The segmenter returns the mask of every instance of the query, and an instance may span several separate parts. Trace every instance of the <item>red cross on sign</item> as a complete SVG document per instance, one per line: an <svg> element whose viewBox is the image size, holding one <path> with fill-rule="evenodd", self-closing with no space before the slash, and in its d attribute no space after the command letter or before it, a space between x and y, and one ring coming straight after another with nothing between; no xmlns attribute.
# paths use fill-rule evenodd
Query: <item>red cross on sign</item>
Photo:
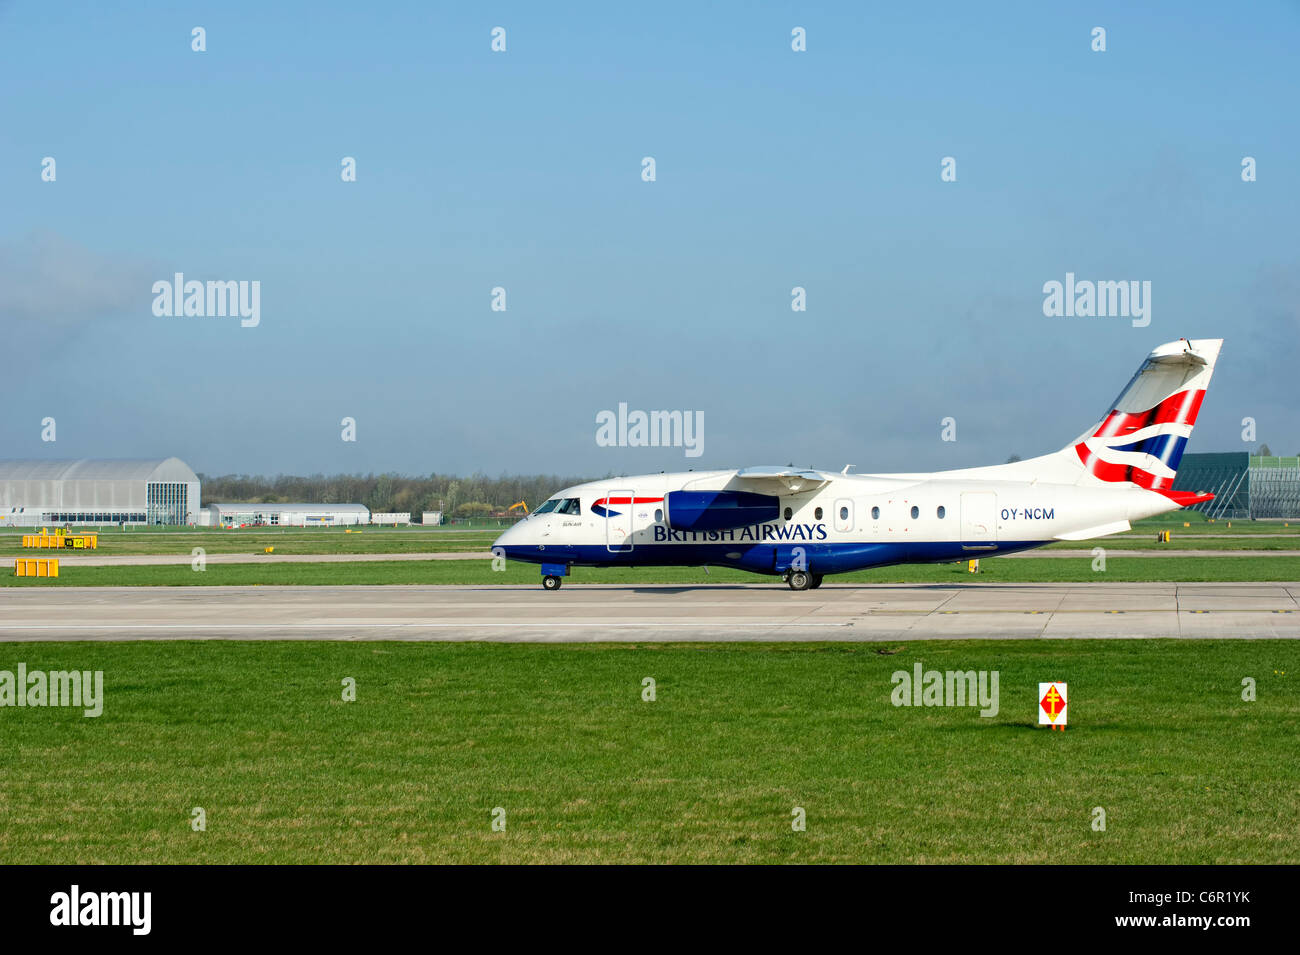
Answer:
<svg viewBox="0 0 1300 955"><path fill-rule="evenodd" d="M1063 729L1067 721L1067 686L1064 682L1039 683L1039 724Z"/></svg>
<svg viewBox="0 0 1300 955"><path fill-rule="evenodd" d="M1051 718L1054 722L1057 714L1062 707L1062 698L1054 685L1049 685L1049 689L1040 704L1047 710L1050 719Z"/></svg>

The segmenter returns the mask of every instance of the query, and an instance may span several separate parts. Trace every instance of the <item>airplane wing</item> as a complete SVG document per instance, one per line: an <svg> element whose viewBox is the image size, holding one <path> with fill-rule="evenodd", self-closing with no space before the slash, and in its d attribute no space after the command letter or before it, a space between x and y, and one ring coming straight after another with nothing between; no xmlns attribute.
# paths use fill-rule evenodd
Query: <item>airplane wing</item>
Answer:
<svg viewBox="0 0 1300 955"><path fill-rule="evenodd" d="M728 487L739 487L765 493L798 493L815 491L827 485L836 476L819 470L761 466L741 469L737 471L734 480L729 483Z"/></svg>

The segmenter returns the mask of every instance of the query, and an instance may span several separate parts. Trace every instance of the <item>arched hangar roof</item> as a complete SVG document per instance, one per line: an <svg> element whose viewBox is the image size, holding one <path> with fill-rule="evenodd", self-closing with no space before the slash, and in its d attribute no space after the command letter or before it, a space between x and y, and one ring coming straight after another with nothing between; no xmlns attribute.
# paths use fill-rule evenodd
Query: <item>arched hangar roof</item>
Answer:
<svg viewBox="0 0 1300 955"><path fill-rule="evenodd" d="M10 460L0 460L0 481L97 481L198 482L198 477L190 467L177 457L145 459Z"/></svg>

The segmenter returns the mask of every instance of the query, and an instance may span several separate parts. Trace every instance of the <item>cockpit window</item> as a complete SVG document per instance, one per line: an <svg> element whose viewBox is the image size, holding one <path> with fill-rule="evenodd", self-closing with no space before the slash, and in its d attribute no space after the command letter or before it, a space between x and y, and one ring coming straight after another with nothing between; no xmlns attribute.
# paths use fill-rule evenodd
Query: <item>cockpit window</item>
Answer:
<svg viewBox="0 0 1300 955"><path fill-rule="evenodd" d="M555 512L562 515L572 515L576 516L581 514L580 500L576 498L569 498L560 502Z"/></svg>
<svg viewBox="0 0 1300 955"><path fill-rule="evenodd" d="M546 501L533 512L535 514L544 514L553 511L558 505L562 503L560 499L551 499Z"/></svg>

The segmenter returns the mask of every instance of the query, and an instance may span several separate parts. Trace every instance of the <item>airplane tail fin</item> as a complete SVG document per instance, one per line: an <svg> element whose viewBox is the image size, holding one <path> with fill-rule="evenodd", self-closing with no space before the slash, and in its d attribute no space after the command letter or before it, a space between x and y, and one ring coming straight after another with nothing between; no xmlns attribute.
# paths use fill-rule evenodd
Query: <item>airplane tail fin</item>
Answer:
<svg viewBox="0 0 1300 955"><path fill-rule="evenodd" d="M1129 483L1160 492L1183 507L1209 497L1172 490L1175 474L1196 420L1222 345L1223 339L1180 340L1159 346L1151 352L1102 420L1057 453L1063 456L1075 456L1086 472L1084 482Z"/></svg>

